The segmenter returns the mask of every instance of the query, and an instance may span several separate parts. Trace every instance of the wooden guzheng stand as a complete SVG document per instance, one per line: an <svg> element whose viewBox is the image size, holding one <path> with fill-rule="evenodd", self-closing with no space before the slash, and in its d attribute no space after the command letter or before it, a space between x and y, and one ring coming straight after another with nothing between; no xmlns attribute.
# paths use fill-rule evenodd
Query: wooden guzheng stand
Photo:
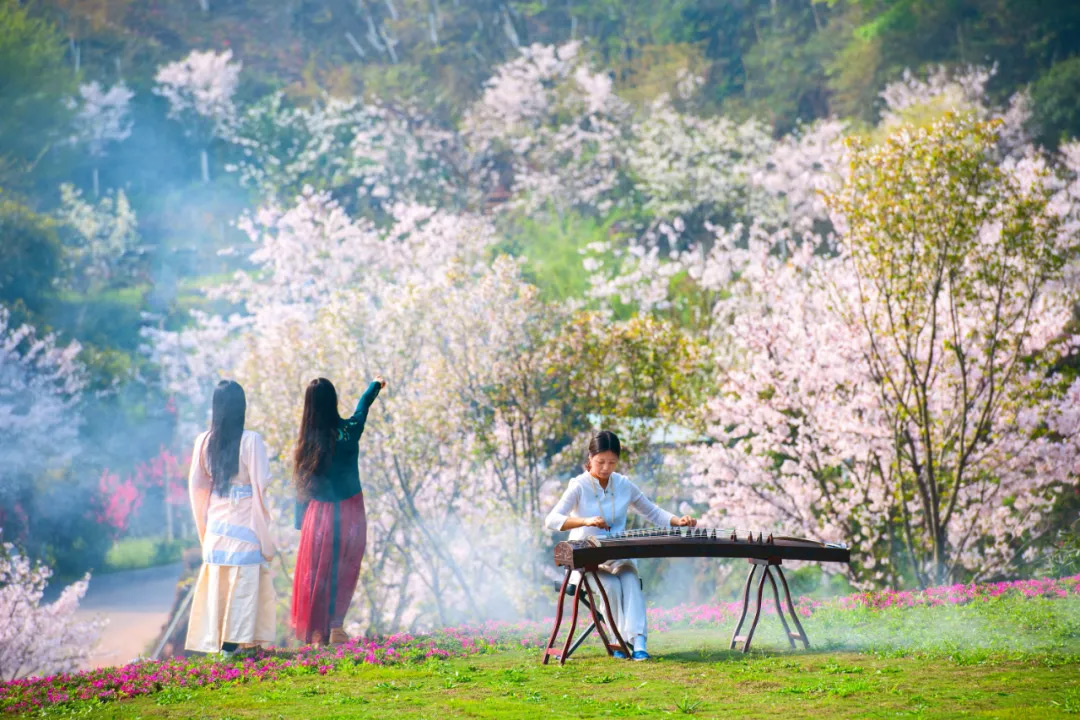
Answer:
<svg viewBox="0 0 1080 720"><path fill-rule="evenodd" d="M601 564L611 560L660 557L717 557L746 558L751 565L744 589L741 613L729 646L732 650L741 642L743 653L748 651L761 614L765 580L770 582L780 620L791 648L797 639L808 649L809 640L799 621L781 565L783 560L795 560L850 563L850 551L847 547L800 538L746 535L740 538L736 532L704 528L657 528L604 536L593 536L580 541L565 541L557 544L554 550L555 564L566 568L557 603L553 630L542 657L544 665L554 655L563 664L580 643L571 647L577 623L583 588L592 620L609 655L618 649L630 657L629 648L616 627L610 628L616 642L610 642L604 630L603 613L598 611L592 587L595 583L605 607L609 606L607 595L597 573ZM573 603L569 630L561 650L556 644L563 617L564 601L573 571L580 572L580 579L573 591ZM762 571L758 582L754 617L746 635L739 635L747 614L752 581L759 567ZM786 606L797 632L790 631L773 574L774 570L783 585Z"/></svg>

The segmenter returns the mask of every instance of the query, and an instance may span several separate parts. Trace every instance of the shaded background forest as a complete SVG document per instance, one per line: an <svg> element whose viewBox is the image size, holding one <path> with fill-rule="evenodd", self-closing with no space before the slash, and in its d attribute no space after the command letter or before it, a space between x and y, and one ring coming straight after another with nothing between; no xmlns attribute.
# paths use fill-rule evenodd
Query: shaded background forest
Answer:
<svg viewBox="0 0 1080 720"><path fill-rule="evenodd" d="M879 117L882 88L908 70L973 64L996 67L987 92L1000 105L1020 89L1031 93L1031 135L1050 150L1080 133L1080 5L1066 0L759 0L643 2L636 0L497 2L454 0L81 0L23 2L0 0L0 301L19 321L79 342L93 401L86 404L79 461L64 477L50 476L0 490L4 537L18 539L69 577L100 565L113 536L100 530L102 514L72 512L99 502L110 472L152 478L143 511L125 531L150 535L184 522L181 460L168 452L177 413L141 347L143 328L182 328L191 312L212 303L202 291L238 267L234 256L218 252L245 242L233 222L256 201L255 191L227 170L239 151L168 118L166 100L152 92L158 68L195 50L229 50L244 66L236 104L249 105L278 92L295 107L337 97L376 96L385 107L400 106L438 126L456 128L496 68L533 43L557 45L576 38L609 72L620 97L642 106L671 89L677 71L688 68L703 79L700 113L765 120L776 138L819 118L836 117L871 128ZM611 229L567 218L549 222L516 210L501 217L506 250L527 258L524 275L554 300L584 295L585 283L574 280L581 246ZM137 222L119 259L103 269L81 254L75 225L63 212L65 192L120 201L119 190ZM133 91L130 136L98 153L72 139L73 99L84 84L96 81L106 88L121 82ZM506 190L496 185L480 203L499 204Z"/></svg>

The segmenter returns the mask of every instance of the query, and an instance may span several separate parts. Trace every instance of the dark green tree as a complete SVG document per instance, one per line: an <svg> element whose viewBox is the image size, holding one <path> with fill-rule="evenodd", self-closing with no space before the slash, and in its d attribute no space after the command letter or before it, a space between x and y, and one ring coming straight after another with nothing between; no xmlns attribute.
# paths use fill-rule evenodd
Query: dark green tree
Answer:
<svg viewBox="0 0 1080 720"><path fill-rule="evenodd" d="M42 315L48 306L55 281L60 270L63 250L54 222L13 200L0 197L0 303L13 309L17 315Z"/></svg>
<svg viewBox="0 0 1080 720"><path fill-rule="evenodd" d="M0 0L0 186L17 187L25 184L26 176L52 147L64 139L69 116L63 101L74 92L76 77L71 67L65 64L63 39L54 26L46 20L33 15L16 0Z"/></svg>
<svg viewBox="0 0 1080 720"><path fill-rule="evenodd" d="M1080 137L1080 65L1080 55L1055 64L1032 85L1032 101L1034 120L1041 138L1046 145L1053 147L1067 139Z"/></svg>

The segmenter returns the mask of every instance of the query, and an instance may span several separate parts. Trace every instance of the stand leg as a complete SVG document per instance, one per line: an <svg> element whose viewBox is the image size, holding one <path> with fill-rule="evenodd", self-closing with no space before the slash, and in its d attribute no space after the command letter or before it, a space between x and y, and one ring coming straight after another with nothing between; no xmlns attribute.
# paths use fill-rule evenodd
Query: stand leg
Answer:
<svg viewBox="0 0 1080 720"><path fill-rule="evenodd" d="M547 664L551 653L550 651L555 643L562 619L565 594L571 574L571 569L567 568L562 585L560 587L553 630L543 654L542 664Z"/></svg>
<svg viewBox="0 0 1080 720"><path fill-rule="evenodd" d="M586 585L586 590L588 597L588 602L591 614L593 625L596 629L608 655L611 656L613 653L606 634L603 629L602 619L598 614L596 608L596 601L590 585ZM571 653L577 648L576 644Z"/></svg>
<svg viewBox="0 0 1080 720"><path fill-rule="evenodd" d="M560 666L565 664L568 651L571 644L577 623L582 585L586 583L586 578L583 572L575 591L573 601L573 608L570 626L560 659Z"/></svg>
<svg viewBox="0 0 1080 720"><path fill-rule="evenodd" d="M787 607L790 613L795 626L798 631L800 641L804 644L804 649L808 649L810 645L808 638L799 620L792 602L790 591L784 575L780 567L778 565L777 572L784 588Z"/></svg>
<svg viewBox="0 0 1080 720"><path fill-rule="evenodd" d="M760 618L762 607L762 600L767 570L763 573L758 583L758 587L756 601L755 614L750 628L744 642L742 651L745 653L749 651L753 635Z"/></svg>
<svg viewBox="0 0 1080 720"><path fill-rule="evenodd" d="M753 577L757 569L757 565L751 564L750 572L747 577L744 589L741 614L734 631L730 642L729 649L734 649L736 645L736 639L745 619L747 613L750 589Z"/></svg>
<svg viewBox="0 0 1080 720"><path fill-rule="evenodd" d="M568 660L576 651L588 638L593 631L595 629L599 627L594 624L590 624L590 626L584 630L571 647L566 656Z"/></svg>
<svg viewBox="0 0 1080 720"><path fill-rule="evenodd" d="M783 626L786 637L792 649L796 647L789 627L784 616L785 612L781 602L776 582L771 573L770 568L766 567L764 571L770 582L775 602L775 606L777 614ZM780 567L776 565L778 574L780 571Z"/></svg>
<svg viewBox="0 0 1080 720"><path fill-rule="evenodd" d="M602 582L597 574L596 570L593 570L593 575L597 582L600 593L604 602L604 606L608 612L608 617L612 617L611 607ZM621 635L615 622L613 622L611 629L613 634L617 641L623 653L629 658L630 654L629 648Z"/></svg>

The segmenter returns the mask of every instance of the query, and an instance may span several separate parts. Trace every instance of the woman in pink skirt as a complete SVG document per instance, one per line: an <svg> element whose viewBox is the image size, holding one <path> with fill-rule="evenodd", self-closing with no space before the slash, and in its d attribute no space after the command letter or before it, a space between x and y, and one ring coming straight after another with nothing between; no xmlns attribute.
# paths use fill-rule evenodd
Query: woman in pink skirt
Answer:
<svg viewBox="0 0 1080 720"><path fill-rule="evenodd" d="M293 585L291 623L298 639L305 643L340 644L349 640L343 629L344 619L357 583L366 544L366 516L358 469L358 442L363 431L370 406L386 383L380 376L367 387L351 417L340 418L336 389L325 377L314 380L307 387L299 437L294 460L294 474L297 494L296 525L301 534Z"/></svg>

